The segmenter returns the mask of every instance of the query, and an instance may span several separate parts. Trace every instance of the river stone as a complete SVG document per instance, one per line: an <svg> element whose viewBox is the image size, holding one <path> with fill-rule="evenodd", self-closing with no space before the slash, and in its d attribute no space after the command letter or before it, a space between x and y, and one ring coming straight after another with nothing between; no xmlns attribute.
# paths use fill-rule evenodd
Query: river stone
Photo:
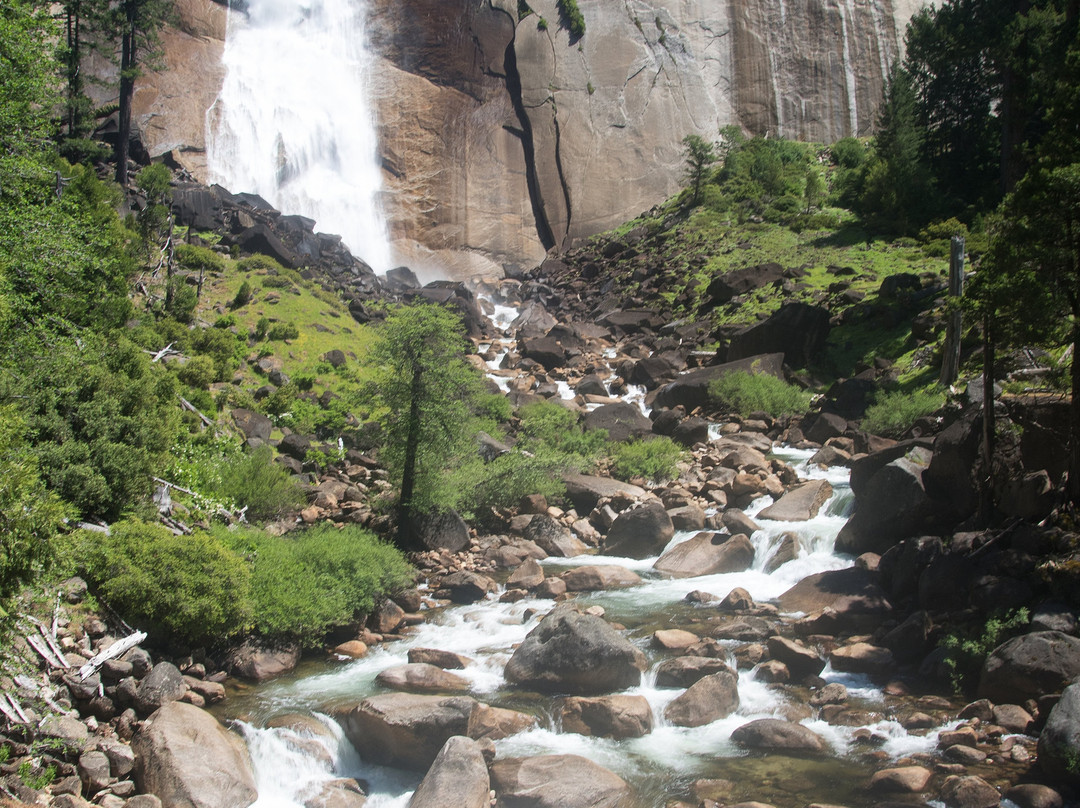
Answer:
<svg viewBox="0 0 1080 808"><path fill-rule="evenodd" d="M589 430L600 429L607 430L609 439L616 442L625 442L635 438L639 438L652 433L652 423L635 404L623 401L619 401L603 405L584 415L584 427Z"/></svg>
<svg viewBox="0 0 1080 808"><path fill-rule="evenodd" d="M744 534L732 536L719 533L702 532L687 540L677 544L655 561L652 568L676 578L745 571L753 562L755 552L752 544Z"/></svg>
<svg viewBox="0 0 1080 808"><path fill-rule="evenodd" d="M779 719L766 718L752 721L737 728L731 735L731 740L741 746L754 749L788 751L825 752L828 748L823 738L804 726Z"/></svg>
<svg viewBox="0 0 1080 808"><path fill-rule="evenodd" d="M1020 808L1063 808L1064 802L1062 795L1052 788L1040 784L1026 783L1013 786L1006 792L1005 797Z"/></svg>
<svg viewBox="0 0 1080 808"><path fill-rule="evenodd" d="M560 577L566 585L566 591L571 592L587 592L629 587L640 585L642 581L641 577L630 570L618 565L590 565L571 569L564 573Z"/></svg>
<svg viewBox="0 0 1080 808"><path fill-rule="evenodd" d="M805 522L816 517L820 509L832 494L832 486L825 480L812 480L791 488L777 502L758 513L758 519L789 522Z"/></svg>
<svg viewBox="0 0 1080 808"><path fill-rule="evenodd" d="M558 691L578 695L590 695L637 686L647 665L645 655L601 618L576 611L571 605L557 606L530 632L517 648L504 669L508 681L523 687L544 691Z"/></svg>
<svg viewBox="0 0 1080 808"><path fill-rule="evenodd" d="M827 683L812 694L809 700L809 704L814 707L821 707L827 705L838 704L842 704L848 700L848 692L846 686L840 683Z"/></svg>
<svg viewBox="0 0 1080 808"><path fill-rule="evenodd" d="M653 727L652 709L644 695L613 695L596 697L582 697L574 696L558 699L553 706L554 715L561 724L562 730L588 736L613 738L617 740L641 737L651 732Z"/></svg>
<svg viewBox="0 0 1080 808"><path fill-rule="evenodd" d="M941 755L947 760L967 766L976 765L985 761L988 756L986 752L973 747L962 744L957 744L946 748Z"/></svg>
<svg viewBox="0 0 1080 808"><path fill-rule="evenodd" d="M446 741L424 778L413 794L407 808L487 808L489 800L489 777L485 760L478 742L467 737L453 736Z"/></svg>
<svg viewBox="0 0 1080 808"><path fill-rule="evenodd" d="M834 649L829 656L830 663L835 670L844 672L877 675L884 675L890 673L895 667L895 663L892 653L888 649L860 642Z"/></svg>
<svg viewBox="0 0 1080 808"><path fill-rule="evenodd" d="M817 652L796 641L785 638L777 635L767 639L767 647L772 658L783 663L787 667L795 681L800 681L810 676L817 676L825 667L825 660L818 656Z"/></svg>
<svg viewBox="0 0 1080 808"><path fill-rule="evenodd" d="M737 587L733 589L717 604L717 608L722 611L745 611L754 608L755 603L752 597L748 591L741 587Z"/></svg>
<svg viewBox="0 0 1080 808"><path fill-rule="evenodd" d="M111 767L109 759L104 752L94 750L82 753L79 757L77 763L78 775L87 793L94 794L108 786L111 779Z"/></svg>
<svg viewBox="0 0 1080 808"><path fill-rule="evenodd" d="M1011 703L1030 698L1036 699L1047 694L1061 691L1080 675L1080 639L1054 631L1034 632L1016 637L999 646L988 656L983 666L977 694L996 703Z"/></svg>
<svg viewBox="0 0 1080 808"><path fill-rule="evenodd" d="M141 682L135 695L135 705L140 714L145 716L152 713L166 703L180 699L187 690L187 686L180 671L170 662L161 662L154 666L148 675Z"/></svg>
<svg viewBox="0 0 1080 808"><path fill-rule="evenodd" d="M1018 705L1012 704L996 705L993 710L992 723L1005 729L1008 733L1021 734L1029 734L1034 723L1034 718L1028 711Z"/></svg>
<svg viewBox="0 0 1080 808"><path fill-rule="evenodd" d="M652 635L652 643L655 647L670 650L680 650L688 648L699 642L701 638L696 634L682 629L659 629Z"/></svg>
<svg viewBox="0 0 1080 808"><path fill-rule="evenodd" d="M941 787L941 799L948 808L999 808L1001 796L996 789L984 780L975 776L960 776L954 775L946 778Z"/></svg>
<svg viewBox="0 0 1080 808"><path fill-rule="evenodd" d="M444 670L437 666L425 663L409 663L388 668L380 672L376 677L377 683L390 689L414 693L453 693L468 692L470 683L462 677Z"/></svg>
<svg viewBox="0 0 1080 808"><path fill-rule="evenodd" d="M470 719L479 704L474 699L462 696L450 697L401 693L390 693L369 697L358 705L344 706L332 709L331 714L342 726L347 737L363 758L380 764L425 771L431 765L448 738L457 735L469 735Z"/></svg>
<svg viewBox="0 0 1080 808"><path fill-rule="evenodd" d="M873 775L870 782L870 789L876 792L901 793L917 793L923 791L927 786L932 776L932 772L927 768L920 766L906 766L880 770Z"/></svg>
<svg viewBox="0 0 1080 808"><path fill-rule="evenodd" d="M702 509L695 505L690 504L668 510L669 516L676 531L680 532L699 531L705 528L706 515Z"/></svg>
<svg viewBox="0 0 1080 808"><path fill-rule="evenodd" d="M569 498L580 515L590 513L597 505L600 499L621 498L632 501L644 499L648 494L643 488L611 478L576 474L567 474L563 478Z"/></svg>
<svg viewBox="0 0 1080 808"><path fill-rule="evenodd" d="M654 500L650 501L639 507L624 511L618 515L612 524L604 540L604 553L608 555L641 559L659 555L674 535L674 526L662 503Z"/></svg>
<svg viewBox="0 0 1080 808"><path fill-rule="evenodd" d="M1080 747L1080 683L1074 683L1065 688L1058 703L1051 709L1046 723L1039 736L1038 747L1038 758L1041 768L1052 776L1074 784L1080 784L1080 773L1077 766L1077 751Z"/></svg>
<svg viewBox="0 0 1080 808"><path fill-rule="evenodd" d="M496 794L498 808L634 808L633 794L628 784L615 774L585 758L575 755L545 755L534 757L496 760L490 767L491 785Z"/></svg>
<svg viewBox="0 0 1080 808"><path fill-rule="evenodd" d="M367 798L361 785L358 781L352 778L336 778L320 784L320 793L304 801L304 808L363 808L367 803Z"/></svg>
<svg viewBox="0 0 1080 808"><path fill-rule="evenodd" d="M743 511L737 508L729 508L723 512L720 518L721 523L731 535L743 534L749 536L753 535L756 531L760 530L760 526Z"/></svg>
<svg viewBox="0 0 1080 808"><path fill-rule="evenodd" d="M194 706L179 702L171 702L164 705L145 721L134 737L132 747L136 757L135 775L139 790L157 795L164 805L179 808L242 808L254 802L258 795L246 746L240 738L226 729L208 713Z"/></svg>
<svg viewBox="0 0 1080 808"><path fill-rule="evenodd" d="M409 650L407 657L409 663L425 663L436 666L445 670L458 670L466 667L474 661L465 656L438 649L417 647Z"/></svg>
<svg viewBox="0 0 1080 808"><path fill-rule="evenodd" d="M797 558L801 545L801 540L797 533L785 532L780 538L774 549L765 562L763 570L766 574L771 574L785 564Z"/></svg>
<svg viewBox="0 0 1080 808"><path fill-rule="evenodd" d="M251 639L229 653L227 667L234 675L258 682L265 681L292 671L300 661L300 646L295 644L263 645Z"/></svg>
<svg viewBox="0 0 1080 808"><path fill-rule="evenodd" d="M877 628L883 619L891 613L892 607L880 586L878 574L855 566L846 569L826 571L808 576L779 596L778 601L781 611L813 613L831 609L827 622L811 633L828 633Z"/></svg>
<svg viewBox="0 0 1080 808"><path fill-rule="evenodd" d="M570 529L553 517L547 514L539 514L534 516L524 530L524 537L533 542L551 556L560 557L573 557L585 553L588 548L581 540L574 536Z"/></svg>
<svg viewBox="0 0 1080 808"><path fill-rule="evenodd" d="M497 590L498 586L492 579L472 571L458 571L443 577L440 583L440 588L449 590L451 600L458 604L470 604L482 600L489 594Z"/></svg>
<svg viewBox="0 0 1080 808"><path fill-rule="evenodd" d="M656 670L656 687L675 688L688 688L701 679L710 675L723 672L733 672L724 659L700 656L683 656L668 660L659 665Z"/></svg>
<svg viewBox="0 0 1080 808"><path fill-rule="evenodd" d="M487 739L494 741L534 728L537 724L536 718L529 714L509 709L492 707L486 704L480 703L474 711L469 723L469 736L476 740Z"/></svg>
<svg viewBox="0 0 1080 808"><path fill-rule="evenodd" d="M692 685L683 693L667 705L663 714L669 722L677 726L688 727L698 727L728 716L738 708L740 702L737 685L738 678L736 673L729 669L704 676Z"/></svg>
<svg viewBox="0 0 1080 808"><path fill-rule="evenodd" d="M545 575L537 560L533 558L527 558L511 573L506 582L506 588L517 588L531 590L539 586L545 580Z"/></svg>

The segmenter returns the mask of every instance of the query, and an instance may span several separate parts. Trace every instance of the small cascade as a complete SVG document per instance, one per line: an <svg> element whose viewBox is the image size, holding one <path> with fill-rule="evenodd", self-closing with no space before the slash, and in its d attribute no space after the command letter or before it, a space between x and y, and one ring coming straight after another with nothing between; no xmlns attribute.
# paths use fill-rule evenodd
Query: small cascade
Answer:
<svg viewBox="0 0 1080 808"><path fill-rule="evenodd" d="M858 122L857 83L852 52L851 37L855 23L854 17L855 13L853 0L837 0L836 7L841 20L842 54L842 61L847 99L850 132L853 136L859 133Z"/></svg>
<svg viewBox="0 0 1080 808"><path fill-rule="evenodd" d="M230 11L223 62L226 70L222 90L207 116L208 166L211 180L235 192L257 193L286 214L299 214L315 220L318 231L341 235L346 246L381 274L393 265L380 197L382 182L370 80L372 58L366 50L365 19L367 4L362 0L248 0L246 12Z"/></svg>

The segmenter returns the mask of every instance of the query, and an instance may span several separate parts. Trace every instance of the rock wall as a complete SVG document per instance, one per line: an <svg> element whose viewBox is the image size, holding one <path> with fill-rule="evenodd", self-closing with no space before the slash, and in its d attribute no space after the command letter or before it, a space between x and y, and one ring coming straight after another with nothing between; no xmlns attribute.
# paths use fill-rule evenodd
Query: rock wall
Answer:
<svg viewBox="0 0 1080 808"><path fill-rule="evenodd" d="M847 135L871 133L886 71L896 58L904 27L918 0L578 0L588 30L576 38L562 25L556 0L530 0L531 13L520 15L518 0L371 0L370 37L382 61L376 93L391 233L399 253L413 266L451 266L461 273L530 267L546 253L634 217L677 190L683 168L683 136L694 133L713 138L724 125L737 124L750 133L830 142ZM167 69L140 82L136 120L153 155L176 149L178 160L200 177L199 154L206 140L199 126L219 87L224 10L208 0L180 0L181 23L165 36Z"/></svg>

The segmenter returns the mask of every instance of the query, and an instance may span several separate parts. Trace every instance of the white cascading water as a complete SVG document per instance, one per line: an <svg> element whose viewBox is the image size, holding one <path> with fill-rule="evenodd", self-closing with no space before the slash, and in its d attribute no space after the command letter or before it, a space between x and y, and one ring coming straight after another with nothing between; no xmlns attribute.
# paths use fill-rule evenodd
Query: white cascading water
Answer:
<svg viewBox="0 0 1080 808"><path fill-rule="evenodd" d="M394 265L380 200L382 181L373 103L370 98L372 59L367 50L365 28L366 0L249 0L247 12L230 11L223 61L226 70L222 91L207 116L208 167L211 180L235 192L257 193L285 214L299 214L315 220L317 231L340 235L348 248L380 274Z"/></svg>

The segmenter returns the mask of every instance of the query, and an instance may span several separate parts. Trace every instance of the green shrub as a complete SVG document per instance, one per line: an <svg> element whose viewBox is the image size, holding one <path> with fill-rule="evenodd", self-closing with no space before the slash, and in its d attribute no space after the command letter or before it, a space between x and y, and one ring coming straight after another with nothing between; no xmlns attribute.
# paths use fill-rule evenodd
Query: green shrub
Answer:
<svg viewBox="0 0 1080 808"><path fill-rule="evenodd" d="M181 243L176 246L174 256L180 267L191 270L199 270L207 272L223 272L225 268L225 260L221 255L203 246Z"/></svg>
<svg viewBox="0 0 1080 808"><path fill-rule="evenodd" d="M211 491L226 498L240 508L247 507L247 518L258 521L272 519L297 510L305 502L303 493L284 467L273 462L273 450L268 446L262 446L249 453L234 453L227 458L220 481Z"/></svg>
<svg viewBox="0 0 1080 808"><path fill-rule="evenodd" d="M856 169L865 161L866 149L860 141L853 137L845 137L833 144L830 150L833 164L845 169Z"/></svg>
<svg viewBox="0 0 1080 808"><path fill-rule="evenodd" d="M204 355L198 355L190 359L184 364L178 367L177 376L183 383L191 387L205 389L216 380L216 372L214 360L210 356Z"/></svg>
<svg viewBox="0 0 1080 808"><path fill-rule="evenodd" d="M130 622L166 639L177 639L194 644L211 643L244 630L251 621L251 573L242 558L207 533L178 536L163 527L131 519L113 524L108 534L80 530L73 535L71 551L75 564L101 598Z"/></svg>
<svg viewBox="0 0 1080 808"><path fill-rule="evenodd" d="M996 614L988 618L984 626L974 631L955 631L948 634L940 644L946 650L945 663L950 672L950 679L955 691L959 693L972 684L980 672L987 656L998 646L1009 639L1020 634L1029 622L1029 612L1025 607L1006 614Z"/></svg>
<svg viewBox="0 0 1080 808"><path fill-rule="evenodd" d="M238 368L246 346L243 338L226 329L197 329L190 333L189 339L191 352L210 357L214 364L215 381L227 381L234 370Z"/></svg>
<svg viewBox="0 0 1080 808"><path fill-rule="evenodd" d="M294 285L291 279L283 275L272 275L265 277L262 281L262 286L265 288L270 288L283 289L290 288Z"/></svg>
<svg viewBox="0 0 1080 808"><path fill-rule="evenodd" d="M194 312L198 302L197 290L185 281L185 277L175 277L169 282L172 291L170 303L166 308L166 313L181 323L187 324L192 321Z"/></svg>
<svg viewBox="0 0 1080 808"><path fill-rule="evenodd" d="M539 16L537 23L537 29L541 31L546 31L548 28L548 24L546 20L543 16Z"/></svg>
<svg viewBox="0 0 1080 808"><path fill-rule="evenodd" d="M240 552L254 559L251 592L257 631L265 636L294 638L315 647L328 629L350 623L360 615L371 611L379 598L409 585L414 574L401 552L362 529L351 525L341 529L325 524L277 538L253 529L229 531L218 529L215 534Z"/></svg>
<svg viewBox="0 0 1080 808"><path fill-rule="evenodd" d="M270 326L270 318L263 316L257 322L253 334L255 340L260 341L264 339Z"/></svg>
<svg viewBox="0 0 1080 808"><path fill-rule="evenodd" d="M266 272L271 271L277 273L285 272L285 268L278 262L274 259L268 256L260 254L256 254L239 260L237 263L237 269L241 272Z"/></svg>
<svg viewBox="0 0 1080 808"><path fill-rule="evenodd" d="M967 239L969 235L967 226L954 217L946 220L933 222L920 231L919 238L922 242L926 243L944 240L947 245L953 236L959 236Z"/></svg>
<svg viewBox="0 0 1080 808"><path fill-rule="evenodd" d="M281 341L299 338L299 330L292 321L287 323L278 323L273 325L269 330L267 334L267 339L271 341Z"/></svg>
<svg viewBox="0 0 1080 808"><path fill-rule="evenodd" d="M744 416L760 411L775 417L803 414L808 410L813 397L811 393L768 374L735 371L711 382L708 389L710 398L720 407Z"/></svg>
<svg viewBox="0 0 1080 808"><path fill-rule="evenodd" d="M233 314L229 314L217 318L213 324L213 327L224 330L232 328L237 325L237 317Z"/></svg>
<svg viewBox="0 0 1080 808"><path fill-rule="evenodd" d="M557 5L567 27L573 36L580 37L584 35L586 28L585 21L576 1L577 0L558 0Z"/></svg>
<svg viewBox="0 0 1080 808"><path fill-rule="evenodd" d="M253 290L250 282L244 280L230 304L230 307L234 309L240 308L247 304L252 298Z"/></svg>
<svg viewBox="0 0 1080 808"><path fill-rule="evenodd" d="M875 398L875 403L868 407L862 421L862 428L872 434L890 437L901 437L920 418L936 412L944 403L944 393L931 389L925 389L909 393L898 391L880 394Z"/></svg>
<svg viewBox="0 0 1080 808"><path fill-rule="evenodd" d="M590 462L601 455L607 447L608 439L606 430L583 430L579 422L578 414L560 405L545 401L527 404L519 410L522 447L529 450L546 449L574 456L580 460Z"/></svg>
<svg viewBox="0 0 1080 808"><path fill-rule="evenodd" d="M561 498L565 493L564 475L568 472L580 469L581 461L570 455L545 449L533 452L512 451L486 463L479 460L464 465L452 473L455 484L467 493L458 507L463 514L474 519L482 520L491 509L507 508L516 505L525 495L540 494L549 499Z"/></svg>
<svg viewBox="0 0 1080 808"><path fill-rule="evenodd" d="M656 437L646 440L636 440L618 444L612 455L612 474L623 481L638 477L658 482L674 479L678 476L678 464L685 456L685 451L668 437Z"/></svg>

